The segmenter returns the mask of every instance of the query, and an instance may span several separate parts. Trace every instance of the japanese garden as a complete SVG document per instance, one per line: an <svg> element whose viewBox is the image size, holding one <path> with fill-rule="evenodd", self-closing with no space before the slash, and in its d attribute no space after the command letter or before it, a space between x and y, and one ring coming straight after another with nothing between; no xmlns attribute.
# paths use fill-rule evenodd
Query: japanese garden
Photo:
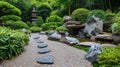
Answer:
<svg viewBox="0 0 120 67"><path fill-rule="evenodd" d="M0 67L120 67L120 0L0 0Z"/></svg>

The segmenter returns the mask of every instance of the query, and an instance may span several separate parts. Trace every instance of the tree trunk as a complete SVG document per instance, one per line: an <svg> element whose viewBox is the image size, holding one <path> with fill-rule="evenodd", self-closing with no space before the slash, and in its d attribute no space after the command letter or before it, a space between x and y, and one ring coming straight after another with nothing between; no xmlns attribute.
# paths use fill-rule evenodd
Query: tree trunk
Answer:
<svg viewBox="0 0 120 67"><path fill-rule="evenodd" d="M71 7L69 3L68 6L68 12L70 17L71 12L71 8L69 7Z"/></svg>

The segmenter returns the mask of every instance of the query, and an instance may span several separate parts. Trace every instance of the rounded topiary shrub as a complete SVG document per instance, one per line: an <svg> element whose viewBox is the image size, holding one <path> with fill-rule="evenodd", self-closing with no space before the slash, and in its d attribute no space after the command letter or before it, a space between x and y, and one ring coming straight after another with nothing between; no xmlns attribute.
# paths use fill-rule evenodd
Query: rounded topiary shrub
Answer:
<svg viewBox="0 0 120 67"><path fill-rule="evenodd" d="M42 29L39 27L33 26L32 28L31 26L29 30L32 32L40 32Z"/></svg>
<svg viewBox="0 0 120 67"><path fill-rule="evenodd" d="M85 23L87 21L87 17L90 12L88 9L83 8L79 8L75 10L72 12L72 15L73 19L74 19L83 23Z"/></svg>
<svg viewBox="0 0 120 67"><path fill-rule="evenodd" d="M4 15L6 16L2 16L1 19L0 17L1 21L5 22L6 21L13 20L14 21L18 21L22 19L21 17L14 15Z"/></svg>
<svg viewBox="0 0 120 67"><path fill-rule="evenodd" d="M95 15L94 16L99 18L104 21L106 20L106 15L105 11L101 10L93 10L89 13L88 18L88 20L91 16Z"/></svg>
<svg viewBox="0 0 120 67"><path fill-rule="evenodd" d="M63 26L59 26L61 27L57 27L56 30L57 31L65 31L69 30L65 27Z"/></svg>
<svg viewBox="0 0 120 67"><path fill-rule="evenodd" d="M21 21L15 21L17 22L13 21L6 21L5 24L5 26L9 27L13 29L19 29L26 28L27 30L28 26L25 22Z"/></svg>
<svg viewBox="0 0 120 67"><path fill-rule="evenodd" d="M52 15L46 19L46 22L62 22L62 18L57 15Z"/></svg>
<svg viewBox="0 0 120 67"><path fill-rule="evenodd" d="M44 22L41 16L38 16L37 18L36 25L40 27L43 23Z"/></svg>

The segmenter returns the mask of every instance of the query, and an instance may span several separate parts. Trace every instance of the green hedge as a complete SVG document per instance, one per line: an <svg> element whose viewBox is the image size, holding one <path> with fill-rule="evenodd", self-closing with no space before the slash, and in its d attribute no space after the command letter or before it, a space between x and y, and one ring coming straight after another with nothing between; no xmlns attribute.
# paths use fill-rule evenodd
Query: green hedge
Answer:
<svg viewBox="0 0 120 67"><path fill-rule="evenodd" d="M7 21L12 20L13 21L17 21L22 20L22 18L18 16L14 15L4 15L6 16L2 16L0 19L1 20L4 22Z"/></svg>
<svg viewBox="0 0 120 67"><path fill-rule="evenodd" d="M45 30L43 31L48 30L55 29L63 24L62 22L53 22L49 23L46 23L42 24L41 28L43 29L41 30Z"/></svg>
<svg viewBox="0 0 120 67"><path fill-rule="evenodd" d="M16 55L20 54L24 49L24 47L27 43L29 41L29 37L25 34L22 32L17 30L17 31L9 29L9 28L4 27L0 27L0 60L9 59L10 59Z"/></svg>
<svg viewBox="0 0 120 67"><path fill-rule="evenodd" d="M33 26L32 28L31 26L29 30L32 32L40 32L42 29L39 27Z"/></svg>
<svg viewBox="0 0 120 67"><path fill-rule="evenodd" d="M112 47L107 47L103 48L103 52L98 56L99 62L98 60L99 67L119 67L120 65L120 46L114 48Z"/></svg>
<svg viewBox="0 0 120 67"><path fill-rule="evenodd" d="M62 18L57 15L52 15L46 19L46 22L62 22Z"/></svg>
<svg viewBox="0 0 120 67"><path fill-rule="evenodd" d="M87 21L87 17L90 12L88 9L83 8L79 8L75 10L72 12L72 15L73 19L74 19L83 23L85 23Z"/></svg>
<svg viewBox="0 0 120 67"><path fill-rule="evenodd" d="M13 29L17 29L26 28L27 30L28 26L25 22L21 21L15 21L17 22L13 21L6 21L5 24L5 26L9 27Z"/></svg>
<svg viewBox="0 0 120 67"><path fill-rule="evenodd" d="M58 31L67 31L68 29L66 27L62 26L58 27L55 29Z"/></svg>

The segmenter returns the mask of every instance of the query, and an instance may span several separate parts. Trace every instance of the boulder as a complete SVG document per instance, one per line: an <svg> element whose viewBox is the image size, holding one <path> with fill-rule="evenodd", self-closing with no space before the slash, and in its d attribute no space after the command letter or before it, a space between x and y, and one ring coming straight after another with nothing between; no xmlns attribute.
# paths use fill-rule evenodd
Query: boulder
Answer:
<svg viewBox="0 0 120 67"><path fill-rule="evenodd" d="M56 32L53 30L51 30L48 34L48 36Z"/></svg>
<svg viewBox="0 0 120 67"><path fill-rule="evenodd" d="M60 35L62 34L54 33L48 36L48 38L52 40L60 40L62 36Z"/></svg>
<svg viewBox="0 0 120 67"><path fill-rule="evenodd" d="M47 44L41 43L38 45L38 48L44 48L48 46Z"/></svg>
<svg viewBox="0 0 120 67"><path fill-rule="evenodd" d="M92 42L80 42L82 43L78 43L78 45L88 46L89 47L93 45L100 45L100 43Z"/></svg>
<svg viewBox="0 0 120 67"><path fill-rule="evenodd" d="M120 34L113 34L113 40L116 44L120 44Z"/></svg>
<svg viewBox="0 0 120 67"><path fill-rule="evenodd" d="M46 56L39 58L37 61L37 63L44 64L53 64L54 63L54 59L52 57L48 56Z"/></svg>
<svg viewBox="0 0 120 67"><path fill-rule="evenodd" d="M37 43L44 43L44 41L38 40L37 39Z"/></svg>
<svg viewBox="0 0 120 67"><path fill-rule="evenodd" d="M38 52L39 54L43 54L51 52L52 51L46 48L42 48L44 49L40 49Z"/></svg>
<svg viewBox="0 0 120 67"><path fill-rule="evenodd" d="M93 62L97 62L97 57L101 52L102 54L102 47L99 45L92 45L89 50L85 56L85 58L89 61L93 63Z"/></svg>
<svg viewBox="0 0 120 67"><path fill-rule="evenodd" d="M85 25L84 32L90 36L95 35L102 33L103 33L103 21L98 18L94 16L92 16L87 22Z"/></svg>
<svg viewBox="0 0 120 67"><path fill-rule="evenodd" d="M65 38L68 43L71 44L78 44L79 42L79 40L75 38L66 36Z"/></svg>
<svg viewBox="0 0 120 67"><path fill-rule="evenodd" d="M43 35L47 34L43 31L42 30L39 34Z"/></svg>

